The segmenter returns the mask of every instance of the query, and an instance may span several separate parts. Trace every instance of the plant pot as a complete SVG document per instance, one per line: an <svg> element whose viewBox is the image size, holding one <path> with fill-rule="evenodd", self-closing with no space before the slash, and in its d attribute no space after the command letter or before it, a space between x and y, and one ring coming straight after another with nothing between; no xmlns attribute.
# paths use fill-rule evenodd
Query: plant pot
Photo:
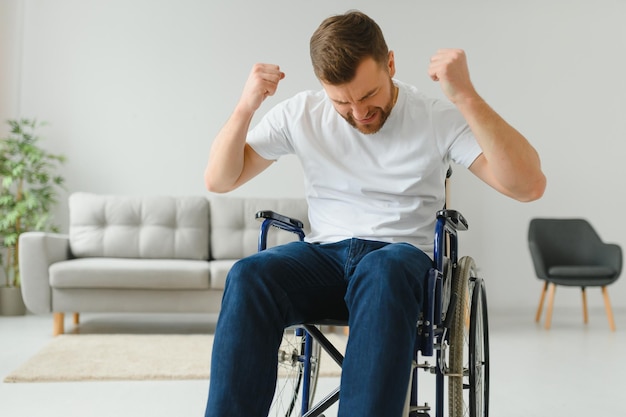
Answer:
<svg viewBox="0 0 626 417"><path fill-rule="evenodd" d="M14 316L25 315L26 311L26 307L22 297L21 288L17 287L0 287L0 315L5 316Z"/></svg>

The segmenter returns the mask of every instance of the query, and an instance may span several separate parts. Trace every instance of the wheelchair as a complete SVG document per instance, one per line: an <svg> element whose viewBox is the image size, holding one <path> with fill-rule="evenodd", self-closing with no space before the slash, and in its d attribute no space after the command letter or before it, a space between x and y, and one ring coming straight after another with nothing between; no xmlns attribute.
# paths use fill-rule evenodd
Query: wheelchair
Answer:
<svg viewBox="0 0 626 417"><path fill-rule="evenodd" d="M445 396L448 398L447 413L448 417L487 417L489 401L489 349L486 293L483 279L476 275L477 270L473 259L467 256L459 258L457 232L469 228L466 219L458 211L445 209L436 212L433 266L428 274L427 293L416 328L417 333L415 354L403 417L432 417L445 417ZM324 321L286 328L278 354L278 380L270 414L273 417L318 417L339 399L340 386L319 401L314 401L322 350L341 367L343 356L320 330L323 325L348 325L344 322ZM296 234L300 240L304 240L303 222L269 211L259 211L255 217L262 222L259 235L258 250L266 249L269 230L275 228ZM429 378L435 380L434 407L420 399L421 390L418 382L420 371L430 374ZM434 364L424 360L431 357Z"/></svg>

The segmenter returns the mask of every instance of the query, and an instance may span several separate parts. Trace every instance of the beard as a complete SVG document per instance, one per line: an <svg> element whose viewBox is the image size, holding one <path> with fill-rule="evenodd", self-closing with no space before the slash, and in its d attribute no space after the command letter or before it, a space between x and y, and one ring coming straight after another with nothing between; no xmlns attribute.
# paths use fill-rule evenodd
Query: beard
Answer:
<svg viewBox="0 0 626 417"><path fill-rule="evenodd" d="M395 103L395 94L391 94L389 102L384 107L374 107L368 111L368 113L365 118L366 119L370 118L377 113L379 114L378 120L376 122L368 124L360 124L356 122L351 112L346 115L340 114L350 125L364 134L373 134L378 132L383 126L390 115ZM391 91L395 93L395 87L392 81L390 79Z"/></svg>

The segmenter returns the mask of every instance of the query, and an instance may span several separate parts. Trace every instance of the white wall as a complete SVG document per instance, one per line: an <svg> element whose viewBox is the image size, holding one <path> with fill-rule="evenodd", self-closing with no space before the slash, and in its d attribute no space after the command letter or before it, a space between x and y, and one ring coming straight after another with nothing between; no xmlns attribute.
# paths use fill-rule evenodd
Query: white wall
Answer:
<svg viewBox="0 0 626 417"><path fill-rule="evenodd" d="M275 97L267 101L259 115L272 105L302 89L320 88L311 71L308 53L308 38L323 18L356 7L377 19L396 55L399 79L415 84L431 95L442 97L438 85L427 78L428 57L439 47L459 47L467 50L472 78L478 90L503 116L524 133L540 152L549 184L543 200L523 205L499 195L457 167L453 183L453 205L468 217L471 229L462 236L463 252L475 256L488 283L490 308L525 308L531 316L539 297L540 283L535 279L526 243L527 222L534 216L584 216L592 221L604 239L626 246L620 210L625 199L619 185L626 174L621 154L625 150L626 44L626 3L619 0L556 0L504 1L488 0L433 2L417 1L273 0L269 1L124 0L26 0L23 7L1 7L0 13L11 13L24 32L16 38L18 52L7 52L3 45L0 57L22 58L20 63L9 63L10 68L22 67L19 74L3 72L0 88L19 83L18 109L0 113L2 117L27 116L49 121L46 146L69 157L64 170L68 192L82 190L103 193L140 194L205 194L202 175L211 140L230 114L253 62L262 61L280 64L287 75ZM302 196L301 172L297 160L286 158L234 194L242 195ZM626 306L626 284L621 280L610 292L616 308ZM579 305L579 291L559 290L558 305ZM599 292L588 296L592 309L602 305ZM58 221L66 228L66 203L59 208Z"/></svg>
<svg viewBox="0 0 626 417"><path fill-rule="evenodd" d="M20 83L22 39L21 40L23 18L22 13L23 8L19 0L4 0L0 2L0 123L0 135L5 135L8 131L8 126L4 122L8 117L13 117L17 114L19 106L19 89Z"/></svg>

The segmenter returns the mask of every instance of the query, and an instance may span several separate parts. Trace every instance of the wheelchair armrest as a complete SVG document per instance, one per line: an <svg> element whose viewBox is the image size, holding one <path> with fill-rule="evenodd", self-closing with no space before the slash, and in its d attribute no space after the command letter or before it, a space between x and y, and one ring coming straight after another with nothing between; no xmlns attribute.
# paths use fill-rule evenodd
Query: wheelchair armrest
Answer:
<svg viewBox="0 0 626 417"><path fill-rule="evenodd" d="M463 231L468 229L468 222L461 213L455 210L447 209L439 210L436 215L438 219L443 218L446 220L446 225L453 228L455 230Z"/></svg>
<svg viewBox="0 0 626 417"><path fill-rule="evenodd" d="M305 228L303 222L297 219L285 216L274 212L270 210L263 210L265 211L260 211L256 213L255 218L260 221L263 221L263 219L273 219L279 224L285 225L289 227L295 227L301 229Z"/></svg>
<svg viewBox="0 0 626 417"><path fill-rule="evenodd" d="M300 241L304 240L305 235L304 230L304 223L297 219L288 217L274 212L270 210L256 212L255 218L262 222L258 243L258 250L261 251L266 249L267 245L267 240L269 228L273 227L293 233L298 235Z"/></svg>

